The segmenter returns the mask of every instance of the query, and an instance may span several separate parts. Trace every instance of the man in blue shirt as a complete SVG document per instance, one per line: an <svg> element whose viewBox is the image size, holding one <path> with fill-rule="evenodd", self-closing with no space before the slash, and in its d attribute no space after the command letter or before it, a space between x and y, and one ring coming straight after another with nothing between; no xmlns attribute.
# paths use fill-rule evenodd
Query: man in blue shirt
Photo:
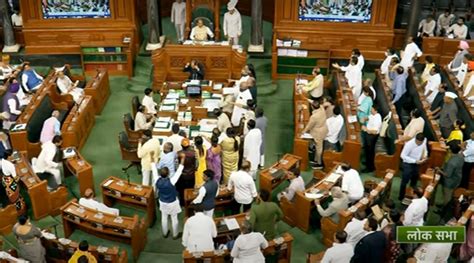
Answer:
<svg viewBox="0 0 474 263"><path fill-rule="evenodd" d="M394 104L396 108L397 114L402 117L402 108L405 101L406 86L406 82L408 75L404 68L400 66L396 66L390 73L390 77L392 80L392 84L391 89L393 96L392 104Z"/></svg>
<svg viewBox="0 0 474 263"><path fill-rule="evenodd" d="M176 161L176 154L173 150L173 144L169 142L168 142L163 145L163 153L157 165L158 170L162 168L167 167L170 175L174 175L175 171Z"/></svg>

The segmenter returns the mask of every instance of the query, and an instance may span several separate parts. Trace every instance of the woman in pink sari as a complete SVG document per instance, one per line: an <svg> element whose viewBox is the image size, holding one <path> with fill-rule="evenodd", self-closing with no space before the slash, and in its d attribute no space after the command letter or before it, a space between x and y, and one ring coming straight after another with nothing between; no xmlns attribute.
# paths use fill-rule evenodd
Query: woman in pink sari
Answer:
<svg viewBox="0 0 474 263"><path fill-rule="evenodd" d="M465 243L461 245L460 249L459 260L463 261L467 261L473 259L474 257L474 215L472 215L470 219L470 221L467 225L466 237L466 241Z"/></svg>
<svg viewBox="0 0 474 263"><path fill-rule="evenodd" d="M221 153L222 149L218 142L218 137L216 136L212 136L211 141L211 146L207 151L206 162L207 160L207 169L209 169L213 171L215 175L214 179L219 185L222 175L222 170Z"/></svg>

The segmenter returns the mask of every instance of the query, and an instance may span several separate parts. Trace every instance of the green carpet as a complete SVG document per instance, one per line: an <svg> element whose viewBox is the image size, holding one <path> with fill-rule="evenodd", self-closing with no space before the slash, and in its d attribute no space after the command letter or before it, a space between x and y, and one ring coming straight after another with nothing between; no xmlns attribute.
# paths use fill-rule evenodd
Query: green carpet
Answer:
<svg viewBox="0 0 474 263"><path fill-rule="evenodd" d="M131 81L125 77L110 77L111 96L101 115L96 117L96 123L81 153L93 166L95 186L97 192L101 182L111 175L126 179L126 175L120 169L126 164L121 158L117 136L119 132L123 130L122 118L123 114L130 112L132 96L138 95L141 99L144 88L149 87L152 68L150 58L146 56L138 56L136 60L135 75ZM258 100L259 106L264 108L265 114L269 120L269 127L266 138L266 166L275 162L284 154L292 151L293 125L292 82L284 80L273 82L271 78L271 59L265 58L250 58L248 62L254 64L257 72ZM138 262L180 262L183 248L180 240L164 239L161 234L159 212L158 214L157 223L148 230L146 247L139 257ZM292 262L305 262L307 253L323 251L324 247L321 242L321 233L318 228L307 234L297 228L291 227L281 221L277 226L279 233L288 232L294 237L292 258ZM77 241L87 239L92 245L118 246L127 250L130 260L131 256L130 246L97 238L81 231L76 231L71 238ZM60 217L48 217L33 223L41 227L51 227L55 225L59 236L63 235ZM76 178L71 177L66 180L68 187L72 192L71 196L79 196L79 190ZM145 216L142 212L127 207L119 206L124 215L134 215ZM174 33L168 19L165 19L164 24L165 33L174 41ZM16 240L10 235L5 238L5 248L16 247ZM266 45L269 45L271 37L271 25L265 22L265 29ZM130 171L131 182L141 182L141 178L133 167ZM399 183L399 177L394 179L392 190L392 196L397 196ZM428 216L428 224L436 224L439 220L433 213ZM244 21L244 36L248 35L249 25L248 17ZM306 182L310 180L312 171L307 171L302 174ZM374 179L370 175L364 174L363 179ZM180 222L180 229L182 229L183 219L181 213ZM243 43L247 42L248 37L242 37ZM281 188L288 186L284 184ZM267 52L271 49L267 47Z"/></svg>

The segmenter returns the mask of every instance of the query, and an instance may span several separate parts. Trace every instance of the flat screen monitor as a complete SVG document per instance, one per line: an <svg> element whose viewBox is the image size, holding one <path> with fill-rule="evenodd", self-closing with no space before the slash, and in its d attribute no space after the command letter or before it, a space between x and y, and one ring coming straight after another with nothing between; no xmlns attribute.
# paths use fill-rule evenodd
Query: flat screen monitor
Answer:
<svg viewBox="0 0 474 263"><path fill-rule="evenodd" d="M301 0L299 6L299 21L317 21L340 22L367 23L371 21L371 9L373 0Z"/></svg>
<svg viewBox="0 0 474 263"><path fill-rule="evenodd" d="M186 88L187 96L192 97L197 97L201 95L201 86L199 85L188 85Z"/></svg>
<svg viewBox="0 0 474 263"><path fill-rule="evenodd" d="M110 0L42 0L43 18L46 19L59 19L76 18L74 19L83 18L111 18L110 5Z"/></svg>

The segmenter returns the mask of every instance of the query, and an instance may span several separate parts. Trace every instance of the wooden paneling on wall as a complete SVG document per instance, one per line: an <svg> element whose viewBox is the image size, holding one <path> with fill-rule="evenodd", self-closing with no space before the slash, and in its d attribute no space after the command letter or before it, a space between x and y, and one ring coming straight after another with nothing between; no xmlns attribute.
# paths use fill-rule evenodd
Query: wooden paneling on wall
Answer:
<svg viewBox="0 0 474 263"><path fill-rule="evenodd" d="M41 1L35 0L20 0L21 9L23 10L23 30L27 54L49 54L80 53L80 45L92 42L113 45L121 45L124 37L131 37L136 50L140 43L138 27L138 23L136 17L135 2L128 0L110 0L111 18L97 19L43 19Z"/></svg>

